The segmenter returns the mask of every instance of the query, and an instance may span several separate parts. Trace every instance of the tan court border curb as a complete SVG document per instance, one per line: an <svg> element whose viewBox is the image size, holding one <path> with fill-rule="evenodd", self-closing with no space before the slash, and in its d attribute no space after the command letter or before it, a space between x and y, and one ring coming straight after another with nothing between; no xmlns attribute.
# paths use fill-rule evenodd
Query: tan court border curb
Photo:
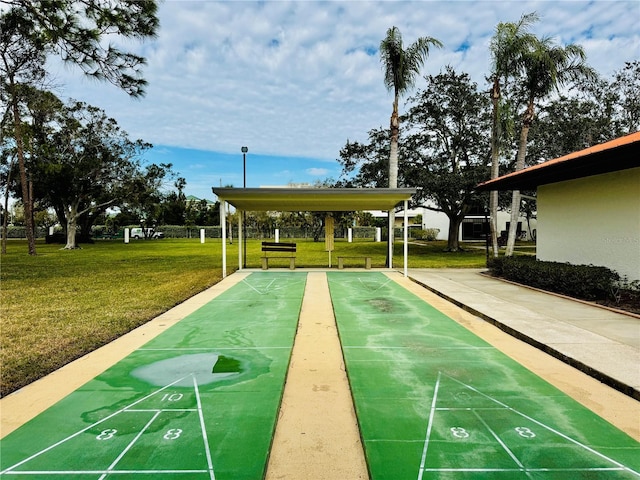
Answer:
<svg viewBox="0 0 640 480"><path fill-rule="evenodd" d="M346 374L342 350L332 305L326 272L308 273L299 321L269 458L265 479L361 480L369 478L365 457L350 389Z"/></svg>
<svg viewBox="0 0 640 480"><path fill-rule="evenodd" d="M196 310L210 301L232 286L246 278L248 273L236 272L204 291L194 296L150 321L100 348L64 366L52 373L0 399L0 438L4 437L107 369Z"/></svg>

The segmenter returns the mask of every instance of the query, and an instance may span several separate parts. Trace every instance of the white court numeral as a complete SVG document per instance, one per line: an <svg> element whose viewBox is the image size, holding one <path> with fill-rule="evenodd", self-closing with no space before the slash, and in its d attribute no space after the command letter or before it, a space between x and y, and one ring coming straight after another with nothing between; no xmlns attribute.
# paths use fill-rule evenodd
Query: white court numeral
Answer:
<svg viewBox="0 0 640 480"><path fill-rule="evenodd" d="M181 393L174 393L170 394L166 394L162 397L162 401L166 401L173 402L181 400L183 398L183 394Z"/></svg>
<svg viewBox="0 0 640 480"><path fill-rule="evenodd" d="M114 429L104 429L100 434L96 436L96 439L101 441L104 440L108 440L114 437L118 430Z"/></svg>
<svg viewBox="0 0 640 480"><path fill-rule="evenodd" d="M528 438L534 438L536 437L535 433L528 428L526 427L517 427L514 429L521 437Z"/></svg>
<svg viewBox="0 0 640 480"><path fill-rule="evenodd" d="M182 429L169 429L163 437L166 440L174 440L180 437L182 432Z"/></svg>
<svg viewBox="0 0 640 480"><path fill-rule="evenodd" d="M459 427L451 427L450 430L453 436L457 438L467 438L469 437L469 433L463 428Z"/></svg>

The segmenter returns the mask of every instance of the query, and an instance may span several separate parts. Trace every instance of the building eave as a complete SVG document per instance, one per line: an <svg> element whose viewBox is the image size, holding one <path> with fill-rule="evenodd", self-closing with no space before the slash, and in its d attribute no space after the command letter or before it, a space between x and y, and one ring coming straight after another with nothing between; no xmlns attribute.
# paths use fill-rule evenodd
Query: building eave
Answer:
<svg viewBox="0 0 640 480"><path fill-rule="evenodd" d="M476 191L507 190L535 190L538 186L634 168L640 167L640 131L632 134L548 161L480 184L476 187Z"/></svg>

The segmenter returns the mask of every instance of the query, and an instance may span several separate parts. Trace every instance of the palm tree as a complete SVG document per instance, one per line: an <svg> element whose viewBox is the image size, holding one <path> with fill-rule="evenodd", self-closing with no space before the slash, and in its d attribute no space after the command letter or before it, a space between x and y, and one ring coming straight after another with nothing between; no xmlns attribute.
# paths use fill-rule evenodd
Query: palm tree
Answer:
<svg viewBox="0 0 640 480"><path fill-rule="evenodd" d="M491 40L490 47L492 62L492 71L490 79L492 83L491 96L493 105L491 147L491 178L497 178L499 174L499 156L502 133L501 122L503 106L501 99L501 85L506 82L522 69L522 63L523 55L534 42L535 37L528 33L528 28L539 19L538 15L534 12L522 16L518 23L502 22L497 25L495 33ZM498 257L498 229L497 225L498 191L491 191L489 204L491 240L493 256Z"/></svg>
<svg viewBox="0 0 640 480"><path fill-rule="evenodd" d="M387 30L386 37L380 42L380 55L385 73L384 82L388 90L394 93L393 109L390 122L389 188L398 188L398 149L399 127L398 104L400 96L406 93L413 86L422 66L429 55L431 45L440 48L443 44L437 39L430 37L421 37L404 50L401 33L398 28L394 26ZM394 211L391 211L389 221L389 243L393 244ZM391 257L388 262L391 268Z"/></svg>
<svg viewBox="0 0 640 480"><path fill-rule="evenodd" d="M586 56L582 47L575 44L569 44L564 47L554 44L552 38L545 37L536 41L533 46L523 57L524 87L527 98L527 106L522 118L522 125L516 161L516 171L523 170L525 161L528 133L535 116L535 102L543 99L569 82L584 78L595 78L595 71L585 63ZM514 190L512 200L511 219L505 256L512 256L519 214L521 196L519 190Z"/></svg>

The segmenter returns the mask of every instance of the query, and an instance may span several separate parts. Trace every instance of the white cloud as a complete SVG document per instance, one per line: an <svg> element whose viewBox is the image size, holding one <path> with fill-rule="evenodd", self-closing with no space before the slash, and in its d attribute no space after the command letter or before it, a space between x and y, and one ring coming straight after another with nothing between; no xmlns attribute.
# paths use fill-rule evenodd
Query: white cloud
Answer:
<svg viewBox="0 0 640 480"><path fill-rule="evenodd" d="M329 173L328 169L322 168L310 168L306 170L306 174L307 173L312 176L325 176Z"/></svg>
<svg viewBox="0 0 640 480"><path fill-rule="evenodd" d="M145 99L133 101L114 87L84 80L76 69L58 69L58 77L68 85L63 93L102 107L132 135L154 143L225 152L236 152L240 145L249 145L251 151L269 155L298 156L334 160L347 139L364 140L369 129L387 125L393 99L384 87L377 49L389 26L398 26L407 45L419 36L432 36L444 42L444 49L433 49L425 65L424 74L435 74L447 64L467 73L482 86L489 67L488 43L498 21L516 21L522 14L536 10L542 18L533 31L540 35L551 35L563 42L577 42L586 48L589 62L605 77L624 66L624 62L640 57L637 23L640 3L636 1L497 2L437 1L264 1L166 1L160 5L161 28L157 40L140 45L129 41L126 46L144 54L149 61L143 75L150 82Z"/></svg>

